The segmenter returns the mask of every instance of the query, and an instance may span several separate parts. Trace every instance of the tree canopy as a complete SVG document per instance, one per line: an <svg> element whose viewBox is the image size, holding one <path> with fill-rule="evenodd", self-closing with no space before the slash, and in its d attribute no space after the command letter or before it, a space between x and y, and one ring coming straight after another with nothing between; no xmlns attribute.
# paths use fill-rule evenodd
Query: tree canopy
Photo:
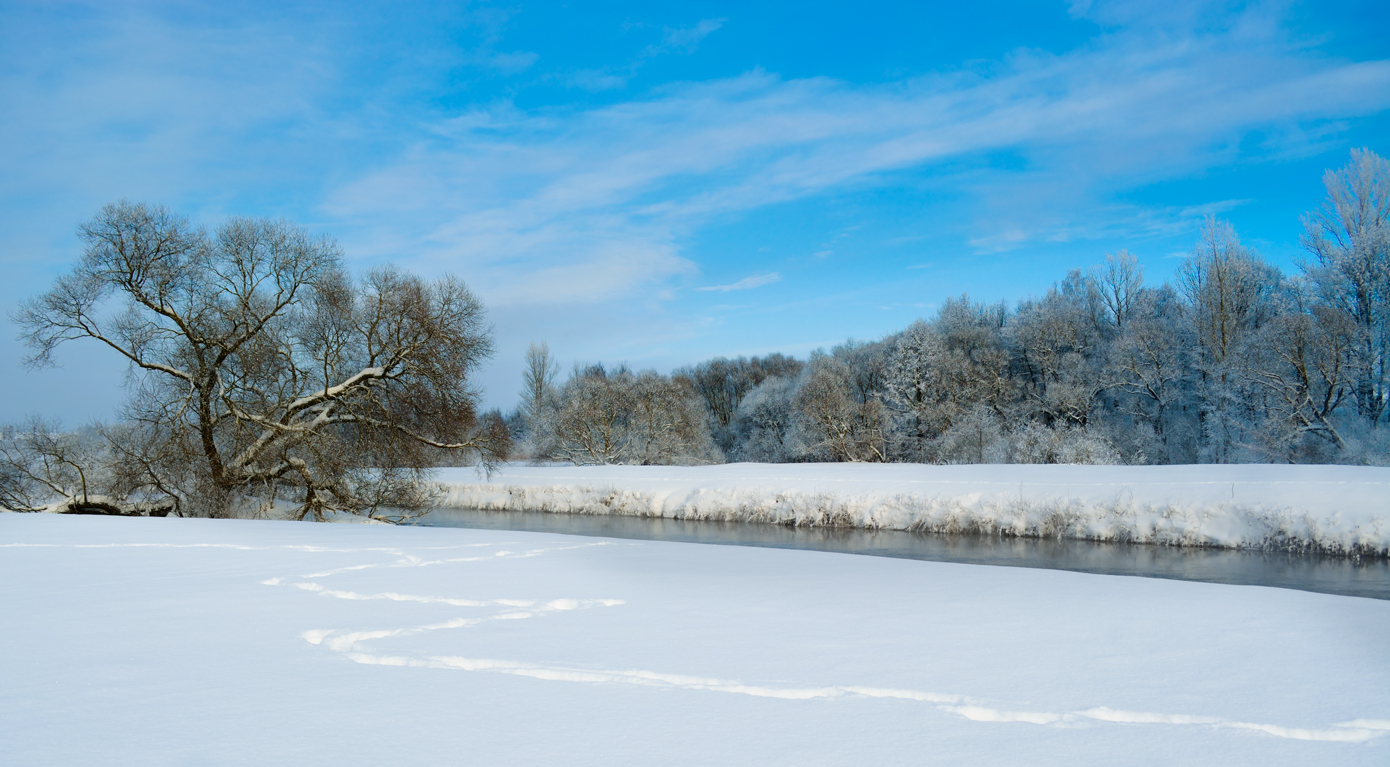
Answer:
<svg viewBox="0 0 1390 767"><path fill-rule="evenodd" d="M466 452L487 460L506 454L507 433L498 419L480 419L470 375L492 350L482 304L460 280L450 277L429 281L383 266L356 280L345 271L337 244L283 221L232 218L210 234L164 208L122 201L108 206L79 229L85 248L82 260L46 293L22 305L17 317L32 353L29 365L51 365L53 350L75 340L97 341L129 360L131 396L118 423L97 429L101 445L80 499L69 483L55 482L43 423L33 423L7 444L6 463L12 491L32 500L57 491L75 511L95 496L109 509L218 516L288 505L300 518L334 511L401 516L430 502L427 471L444 453Z"/></svg>

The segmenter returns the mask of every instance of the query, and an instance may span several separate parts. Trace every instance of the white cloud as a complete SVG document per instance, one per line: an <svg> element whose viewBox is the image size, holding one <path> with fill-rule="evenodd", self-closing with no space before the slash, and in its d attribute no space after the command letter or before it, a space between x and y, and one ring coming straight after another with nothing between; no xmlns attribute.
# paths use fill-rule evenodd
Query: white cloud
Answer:
<svg viewBox="0 0 1390 767"><path fill-rule="evenodd" d="M1174 36L1118 31L1064 55L1019 51L987 76L963 70L885 85L858 86L825 78L786 80L758 70L733 78L672 86L642 99L581 111L522 112L507 104L437 124L397 159L331 193L324 212L365 232L390 232L423 262L485 275L484 296L521 297L539 274L572 275L591 267L615 280L605 296L650 295L649 286L693 273L680 245L699 228L720 217L824 192L882 185L910 170L922 185L970 198L961 238L983 253L1035 243L1171 235L1225 202L1190 208L1115 203L1115 192L1236 162L1242 138L1258 130L1272 151L1299 146L1329 122L1390 107L1390 61L1344 62L1300 49L1282 38L1254 35L1247 24L1239 31ZM592 289L563 289L570 277L557 277L556 286L534 293L535 300L567 303ZM1018 169L995 170L982 160L1002 151L1022 157Z"/></svg>
<svg viewBox="0 0 1390 767"><path fill-rule="evenodd" d="M773 272L768 274L750 276L731 284L726 285L697 287L697 291L730 291L751 289L778 282L782 279L779 273Z"/></svg>
<svg viewBox="0 0 1390 767"><path fill-rule="evenodd" d="M683 28L666 28L663 35L662 46L658 49L652 49L653 53L659 52L676 51L688 53L693 52L701 41L710 34L720 28L727 19L703 19L693 27Z"/></svg>
<svg viewBox="0 0 1390 767"><path fill-rule="evenodd" d="M704 19L692 27L665 28L660 42L645 47L629 60L618 65L578 70L559 76L559 80L568 86L592 92L625 89L628 83L652 58L666 54L690 54L695 52L703 39L720 28L726 19ZM622 26L624 31L644 28L650 25L629 23Z"/></svg>
<svg viewBox="0 0 1390 767"><path fill-rule="evenodd" d="M728 78L666 85L606 106L521 108L503 97L445 112L464 88L433 98L460 65L474 77L523 72L544 81L532 52L499 53L494 31L472 50L429 51L357 53L317 24L313 35L274 25L185 25L142 10L113 10L98 23L53 25L54 36L29 41L18 23L0 30L0 100L7 108L0 126L0 257L12 266L36 253L73 254L72 224L119 196L166 202L210 221L227 211L292 216L318 230L336 233L359 262L391 261L424 273L459 272L483 295L509 344L563 325L578 354L653 356L702 330L664 305L701 272L688 247L702 227L777 203L904 183L925 191L950 214L924 209L922 226L935 240L991 253L1034 243L1169 235L1234 201L1165 205L1122 204L1129 190L1252 159L1249 138L1259 135L1253 162L1317 150L1354 118L1390 108L1390 62L1337 60L1290 37L1259 6L1206 23L1222 6L1172 4L1160 28L1145 26L1142 4L1077 7L1110 30L1065 54L1020 50L1001 62L886 83L858 84L817 77L787 79L759 70ZM573 74L572 82L594 89L626 88L643 56L691 51L723 22L709 19L684 29L668 29L630 64ZM771 272L693 295L723 294ZM1000 169L989 160L1002 154L1017 160ZM770 270L779 259L744 268Z"/></svg>
<svg viewBox="0 0 1390 767"><path fill-rule="evenodd" d="M1088 208L1083 221L1042 220L1033 222L1032 229L1017 225L969 238L967 243L978 252L998 252L1010 250L1022 243L1039 242L1059 243L1106 239L1148 239L1174 236L1191 230L1195 223L1211 215L1220 215L1245 204L1250 200L1221 200L1192 206L1142 206L1130 204L1095 205Z"/></svg>

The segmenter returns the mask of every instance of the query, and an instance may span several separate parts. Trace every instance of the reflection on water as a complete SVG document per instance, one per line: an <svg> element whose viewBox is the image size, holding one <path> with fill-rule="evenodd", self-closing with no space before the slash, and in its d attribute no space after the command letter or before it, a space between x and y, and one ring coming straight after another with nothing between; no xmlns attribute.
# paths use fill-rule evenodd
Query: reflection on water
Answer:
<svg viewBox="0 0 1390 767"><path fill-rule="evenodd" d="M796 528L754 523L692 521L641 517L452 509L435 509L416 522L421 525L540 532L620 538L814 550L946 562L1056 569L1091 573L1164 578L1218 583L1268 586L1390 600L1390 562L1384 559L1359 561L1343 558L1312 555L1085 542L1072 540L1004 538L989 536L928 534L843 528Z"/></svg>

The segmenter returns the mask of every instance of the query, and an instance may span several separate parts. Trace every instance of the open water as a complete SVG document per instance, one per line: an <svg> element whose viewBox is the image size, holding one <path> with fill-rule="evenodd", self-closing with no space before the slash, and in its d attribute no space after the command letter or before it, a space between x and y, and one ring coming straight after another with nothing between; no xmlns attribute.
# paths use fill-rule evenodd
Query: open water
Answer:
<svg viewBox="0 0 1390 767"><path fill-rule="evenodd" d="M603 537L811 550L934 561L1064 570L1102 574L1160 578L1230 584L1266 586L1390 600L1390 561L1240 550L1103 543L1055 539L1027 539L969 535L944 535L847 528L798 528L755 523L692 521L645 517L456 509L435 509L417 521L420 525L541 532Z"/></svg>

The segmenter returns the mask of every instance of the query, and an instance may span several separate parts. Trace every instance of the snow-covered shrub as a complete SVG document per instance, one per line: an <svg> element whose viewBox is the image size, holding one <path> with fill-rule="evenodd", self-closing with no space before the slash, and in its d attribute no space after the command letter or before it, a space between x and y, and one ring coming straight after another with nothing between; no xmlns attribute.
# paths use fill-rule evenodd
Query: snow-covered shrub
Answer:
<svg viewBox="0 0 1390 767"><path fill-rule="evenodd" d="M975 463L1007 463L1009 458L1009 441L1001 420L992 408L982 404L976 406L955 421L949 429L933 443L935 459L940 462L958 464Z"/></svg>
<svg viewBox="0 0 1390 767"><path fill-rule="evenodd" d="M1034 422L1012 433L1010 441L1011 462L1029 464L1117 464L1122 462L1119 454L1111 444L1101 436L1078 427L1050 428Z"/></svg>

